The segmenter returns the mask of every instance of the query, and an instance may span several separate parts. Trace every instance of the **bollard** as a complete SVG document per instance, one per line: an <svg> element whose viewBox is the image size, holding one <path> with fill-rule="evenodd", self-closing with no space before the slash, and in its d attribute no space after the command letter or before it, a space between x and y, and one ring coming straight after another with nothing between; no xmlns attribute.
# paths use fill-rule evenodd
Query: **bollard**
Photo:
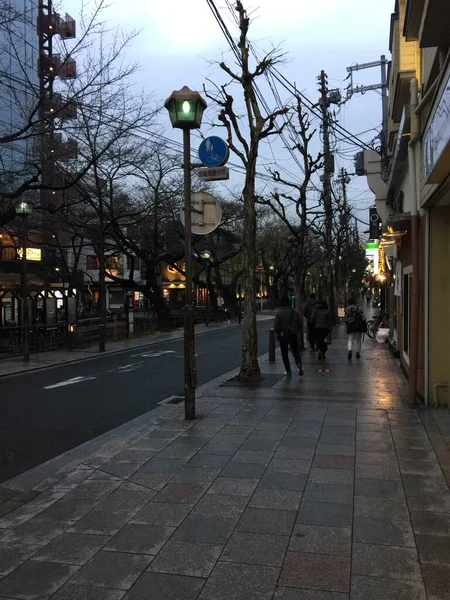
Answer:
<svg viewBox="0 0 450 600"><path fill-rule="evenodd" d="M68 350L73 350L74 348L74 343L75 327L73 324L69 324L68 327L68 338L67 336L68 344Z"/></svg>
<svg viewBox="0 0 450 600"><path fill-rule="evenodd" d="M270 328L269 331L269 362L275 362L275 333L274 328Z"/></svg>

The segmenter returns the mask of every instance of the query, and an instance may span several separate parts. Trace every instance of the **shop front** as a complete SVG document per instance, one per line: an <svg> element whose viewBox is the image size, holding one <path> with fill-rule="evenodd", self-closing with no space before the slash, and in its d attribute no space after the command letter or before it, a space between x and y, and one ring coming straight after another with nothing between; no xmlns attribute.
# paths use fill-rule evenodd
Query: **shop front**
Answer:
<svg viewBox="0 0 450 600"><path fill-rule="evenodd" d="M428 257L428 366L428 375L427 379L428 397L433 404L448 404L450 400L449 386L450 378L450 241L450 65L441 80L434 104L425 127L423 139L424 183L422 191L422 206L428 211L428 236L429 240Z"/></svg>

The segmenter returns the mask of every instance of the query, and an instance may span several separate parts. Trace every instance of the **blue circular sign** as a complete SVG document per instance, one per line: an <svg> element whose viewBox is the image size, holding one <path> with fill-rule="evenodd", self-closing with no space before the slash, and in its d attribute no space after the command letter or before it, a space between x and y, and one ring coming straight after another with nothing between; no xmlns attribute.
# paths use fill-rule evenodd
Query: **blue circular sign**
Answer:
<svg viewBox="0 0 450 600"><path fill-rule="evenodd" d="M200 145L198 151L198 155L201 162L208 167L215 167L223 165L228 161L229 155L229 148L226 142L220 138L215 136L211 136L203 140Z"/></svg>

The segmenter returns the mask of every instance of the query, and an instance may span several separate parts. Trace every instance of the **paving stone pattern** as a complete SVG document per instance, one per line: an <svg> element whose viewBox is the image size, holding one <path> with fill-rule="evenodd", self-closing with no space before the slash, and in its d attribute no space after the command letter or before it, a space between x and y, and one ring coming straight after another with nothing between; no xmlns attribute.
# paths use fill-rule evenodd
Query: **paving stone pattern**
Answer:
<svg viewBox="0 0 450 600"><path fill-rule="evenodd" d="M7 482L0 489L0 598L28 600L307 600L445 600L450 597L450 510L448 430L437 424L435 412L405 408L406 387L398 369L386 348L366 340L362 362L347 363L343 336L337 335L328 355L329 373L319 373L315 356L305 352L305 377L279 381L273 388L245 389L212 387L198 401L199 420L184 422L181 407L154 410L128 429L126 436L115 435L110 443L83 460L59 466L53 474L44 468ZM276 364L262 363L263 372L278 374L282 368L278 357Z"/></svg>

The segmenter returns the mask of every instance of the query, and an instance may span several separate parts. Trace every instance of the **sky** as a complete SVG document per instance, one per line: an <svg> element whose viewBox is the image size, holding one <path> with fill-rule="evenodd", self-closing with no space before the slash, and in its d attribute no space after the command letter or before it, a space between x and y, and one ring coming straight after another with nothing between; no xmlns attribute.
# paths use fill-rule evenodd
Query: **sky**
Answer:
<svg viewBox="0 0 450 600"><path fill-rule="evenodd" d="M252 20L249 37L261 53L277 46L286 54L284 63L278 69L315 103L318 99L317 78L322 68L327 72L330 88L338 88L345 98L347 84L347 67L354 64L375 61L384 53L389 60L389 37L390 15L394 8L394 0L243 0ZM140 61L138 82L160 106L171 92L186 85L201 92L208 79L218 82L225 81L217 62L223 60L234 67L228 45L205 0L134 0L130 2L110 0L105 16L109 28L120 27L126 34L137 29L140 33L129 48L127 58ZM362 95L355 95L336 111L340 125L367 142L374 138L381 123L381 97L378 92L372 91ZM302 174L280 140L262 146L258 171L266 173L268 167L281 166L298 179ZM352 176L348 189L349 198L359 218L365 221L374 198L363 177ZM343 167L350 173L354 173L353 156L359 148L337 141L336 169ZM380 82L379 67L355 72L354 84L371 84ZM237 31L225 0L215 1L234 38ZM182 138L180 130L171 130L167 115L162 113L160 119L165 135L178 141ZM202 128L202 135L211 134L208 125L218 113L214 106L209 106ZM64 9L77 19L80 0L63 0ZM276 107L272 93L262 79L260 88L270 107ZM243 178L233 171L227 187L238 188ZM259 180L259 190L267 192L274 186L266 180ZM283 101L290 101L288 93L278 88ZM236 103L239 108L239 90L235 87ZM193 140L194 147L201 141L198 135ZM319 150L320 140L316 141L314 150ZM222 135L216 127L213 135ZM233 155L230 162L240 162Z"/></svg>

